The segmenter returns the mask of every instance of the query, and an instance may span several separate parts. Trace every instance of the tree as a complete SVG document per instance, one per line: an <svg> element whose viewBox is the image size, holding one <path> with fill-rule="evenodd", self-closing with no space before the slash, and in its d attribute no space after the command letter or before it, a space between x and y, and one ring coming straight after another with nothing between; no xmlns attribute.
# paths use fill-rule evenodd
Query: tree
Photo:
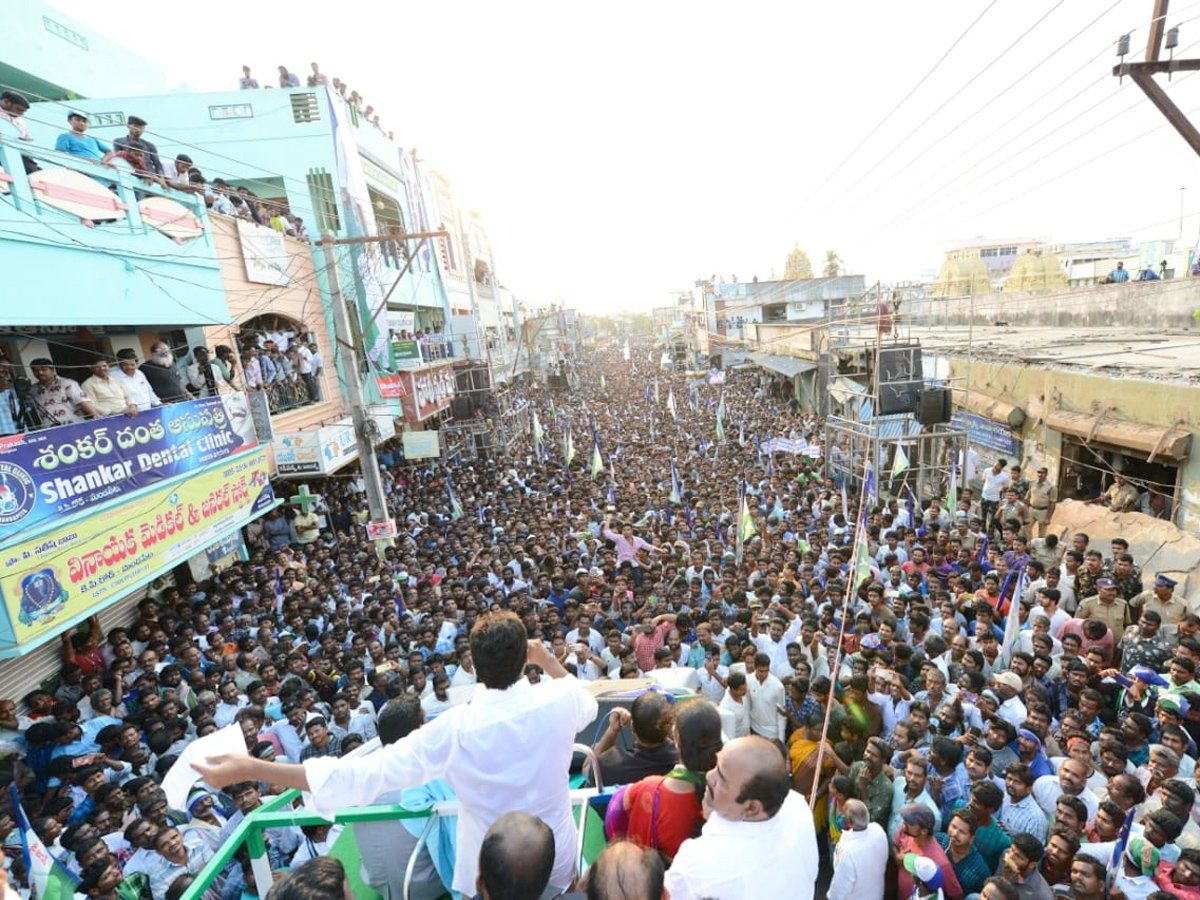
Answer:
<svg viewBox="0 0 1200 900"><path fill-rule="evenodd" d="M810 279L814 278L812 267L807 254L796 245L789 255L786 262L783 280L795 280Z"/></svg>
<svg viewBox="0 0 1200 900"><path fill-rule="evenodd" d="M841 261L836 251L832 250L827 250L823 273L825 277L838 277L841 267Z"/></svg>

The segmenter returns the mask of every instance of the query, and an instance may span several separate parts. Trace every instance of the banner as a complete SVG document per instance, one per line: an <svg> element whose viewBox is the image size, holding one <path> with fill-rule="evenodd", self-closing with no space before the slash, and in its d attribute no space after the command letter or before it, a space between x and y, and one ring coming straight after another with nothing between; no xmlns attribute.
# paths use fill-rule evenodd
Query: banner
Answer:
<svg viewBox="0 0 1200 900"><path fill-rule="evenodd" d="M0 591L17 644L22 644L50 630L57 623L83 614L119 597L155 576L158 572L201 551L274 504L265 447L213 466L190 477L158 488L71 525L0 550Z"/></svg>
<svg viewBox="0 0 1200 900"><path fill-rule="evenodd" d="M392 340L393 357L398 361L403 360L408 361L421 359L419 346L417 340L397 340Z"/></svg>
<svg viewBox="0 0 1200 900"><path fill-rule="evenodd" d="M406 460L437 458L441 457L440 440L440 434L438 430L431 429L423 431L403 431L402 436L402 444L404 456Z"/></svg>
<svg viewBox="0 0 1200 900"><path fill-rule="evenodd" d="M134 417L116 416L0 438L0 544L16 535L186 473L199 469L257 445L251 421L245 416L235 421L220 398L206 398L141 411Z"/></svg>
<svg viewBox="0 0 1200 900"><path fill-rule="evenodd" d="M291 283L289 268L290 259L282 233L273 228L238 219L236 223L239 241L242 252L247 281L278 286L285 286Z"/></svg>
<svg viewBox="0 0 1200 900"><path fill-rule="evenodd" d="M402 380L398 374L390 374L384 375L376 376L376 381L380 394L383 399L401 399L407 396L407 391Z"/></svg>

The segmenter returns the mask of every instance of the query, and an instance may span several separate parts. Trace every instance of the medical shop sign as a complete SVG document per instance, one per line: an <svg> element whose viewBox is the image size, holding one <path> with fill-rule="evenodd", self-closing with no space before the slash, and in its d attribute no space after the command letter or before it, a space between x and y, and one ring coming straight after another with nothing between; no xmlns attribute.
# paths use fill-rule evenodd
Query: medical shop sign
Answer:
<svg viewBox="0 0 1200 900"><path fill-rule="evenodd" d="M223 539L276 504L270 482L266 448L258 448L149 490L109 508L0 550L0 592L16 642L21 645L68 620L107 604Z"/></svg>
<svg viewBox="0 0 1200 900"><path fill-rule="evenodd" d="M216 463L258 444L251 422L217 398L205 398L142 411L132 417L120 415L0 438L0 546L19 534L26 534L66 516L88 511L162 482Z"/></svg>
<svg viewBox="0 0 1200 900"><path fill-rule="evenodd" d="M455 393L455 380L453 363L417 371L399 373L405 381L407 395L402 401L406 421L420 422L448 408Z"/></svg>

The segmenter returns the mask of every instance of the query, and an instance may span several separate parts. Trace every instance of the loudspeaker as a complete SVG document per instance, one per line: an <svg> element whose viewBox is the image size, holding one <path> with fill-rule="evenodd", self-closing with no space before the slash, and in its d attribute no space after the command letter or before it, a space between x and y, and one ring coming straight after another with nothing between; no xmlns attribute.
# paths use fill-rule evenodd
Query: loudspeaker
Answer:
<svg viewBox="0 0 1200 900"><path fill-rule="evenodd" d="M472 397L468 396L460 396L456 395L451 402L451 407L453 418L458 421L465 421L474 417L475 407Z"/></svg>
<svg viewBox="0 0 1200 900"><path fill-rule="evenodd" d="M549 374L547 380L547 382L550 389L558 391L564 391L569 390L569 383L566 375Z"/></svg>
<svg viewBox="0 0 1200 900"><path fill-rule="evenodd" d="M947 388L927 388L921 392L918 415L918 420L921 425L933 425L947 423L951 420L952 414L951 391Z"/></svg>
<svg viewBox="0 0 1200 900"><path fill-rule="evenodd" d="M923 387L923 380L911 380L907 381L879 382L879 405L878 414L885 415L909 413L916 413L919 409Z"/></svg>
<svg viewBox="0 0 1200 900"><path fill-rule="evenodd" d="M923 381L922 350L919 344L908 345L896 345L880 348L878 358L878 378L880 383Z"/></svg>

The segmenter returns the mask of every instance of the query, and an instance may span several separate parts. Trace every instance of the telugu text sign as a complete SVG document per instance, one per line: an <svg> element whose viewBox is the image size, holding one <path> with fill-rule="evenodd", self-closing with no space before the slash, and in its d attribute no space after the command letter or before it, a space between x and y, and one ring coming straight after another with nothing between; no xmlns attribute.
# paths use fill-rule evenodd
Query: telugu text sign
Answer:
<svg viewBox="0 0 1200 900"><path fill-rule="evenodd" d="M0 438L0 542L68 515L82 512L152 485L201 468L255 446L253 432L239 431L220 398L205 398L143 411L132 417L121 415Z"/></svg>
<svg viewBox="0 0 1200 900"><path fill-rule="evenodd" d="M57 623L78 616L137 587L168 566L186 560L274 504L265 447L217 464L192 476L161 486L74 524L0 550L0 591L18 644L43 634Z"/></svg>

